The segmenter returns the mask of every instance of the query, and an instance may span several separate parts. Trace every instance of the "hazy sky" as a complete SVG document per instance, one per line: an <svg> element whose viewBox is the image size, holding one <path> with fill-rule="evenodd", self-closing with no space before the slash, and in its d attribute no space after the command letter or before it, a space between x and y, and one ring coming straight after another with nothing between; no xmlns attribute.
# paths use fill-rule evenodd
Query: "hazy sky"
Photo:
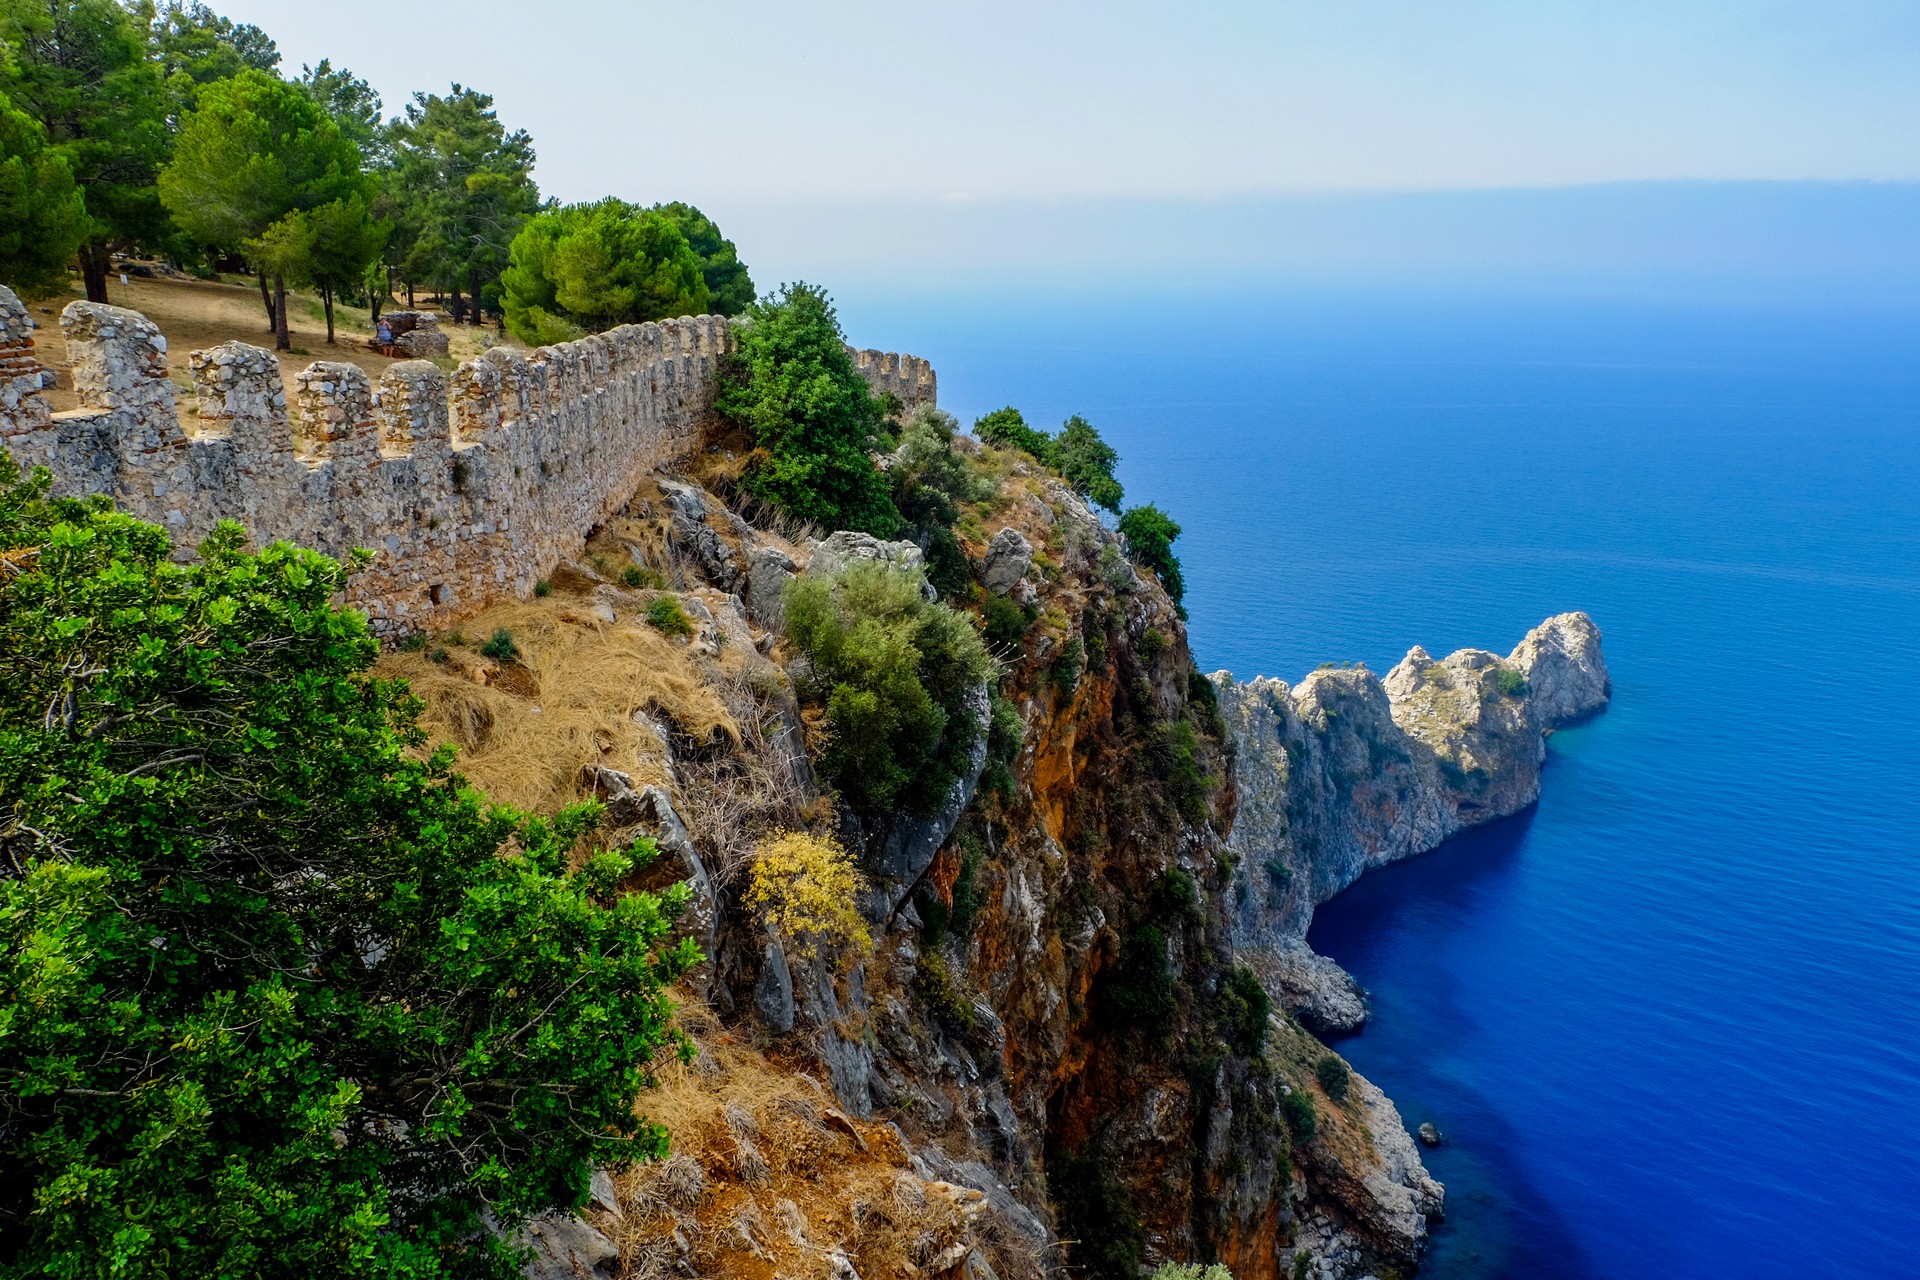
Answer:
<svg viewBox="0 0 1920 1280"><path fill-rule="evenodd" d="M1920 0L1283 0L1273 3L877 3L470 0L215 0L221 12L262 25L279 41L289 73L325 55L370 79L395 110L410 91L460 81L496 94L502 119L535 135L542 189L569 201L611 194L724 206L829 199L986 200L1095 196L1201 197L1267 192L1532 186L1648 178L1920 178Z"/></svg>

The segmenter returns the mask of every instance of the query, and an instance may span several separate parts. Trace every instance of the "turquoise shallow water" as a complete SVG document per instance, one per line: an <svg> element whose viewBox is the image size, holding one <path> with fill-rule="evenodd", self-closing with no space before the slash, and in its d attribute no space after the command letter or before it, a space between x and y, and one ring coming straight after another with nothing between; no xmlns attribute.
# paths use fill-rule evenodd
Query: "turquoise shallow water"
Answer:
<svg viewBox="0 0 1920 1280"><path fill-rule="evenodd" d="M1538 809L1368 878L1321 911L1312 939L1373 991L1375 1022L1339 1047L1417 1123L1431 1118L1453 1139L1430 1160L1451 1193L1429 1274L1450 1277L1850 1277L1913 1274L1920 1200L1920 839L1920 313L1882 305L1654 303L1278 288L1243 300L847 298L853 340L901 347L935 359L945 405L966 417L1010 401L1041 423L1084 412L1121 448L1130 501L1155 500L1182 522L1194 643L1201 666L1296 679L1323 660L1361 659L1382 672L1415 642L1438 654L1469 643L1505 651L1547 613L1582 607L1600 623L1616 687L1612 709L1555 739Z"/></svg>

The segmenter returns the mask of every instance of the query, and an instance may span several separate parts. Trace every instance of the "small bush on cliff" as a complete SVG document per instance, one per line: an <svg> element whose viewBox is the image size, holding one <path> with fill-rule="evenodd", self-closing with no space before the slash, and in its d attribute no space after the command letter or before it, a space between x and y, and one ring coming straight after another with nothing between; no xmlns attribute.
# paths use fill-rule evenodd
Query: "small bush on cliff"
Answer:
<svg viewBox="0 0 1920 1280"><path fill-rule="evenodd" d="M1228 1043L1236 1052L1249 1057L1257 1056L1264 1049L1271 1010L1270 998L1256 975L1246 968L1236 965L1224 973L1216 1002L1216 1010Z"/></svg>
<svg viewBox="0 0 1920 1280"><path fill-rule="evenodd" d="M692 621L678 597L671 594L657 596L647 604L646 619L649 625L667 635L678 637L690 636L694 629Z"/></svg>
<svg viewBox="0 0 1920 1280"><path fill-rule="evenodd" d="M889 441L882 406L852 363L832 304L823 290L801 283L784 286L778 296L754 303L746 312L750 323L739 333L737 350L724 367L715 407L751 434L759 449L741 484L748 493L788 513L831 530L854 529L889 538L902 526L887 477L874 465L874 451Z"/></svg>
<svg viewBox="0 0 1920 1280"><path fill-rule="evenodd" d="M1123 489L1113 473L1120 456L1083 417L1072 415L1063 425L1056 442L1061 473L1073 488L1096 505L1118 514L1124 497Z"/></svg>
<svg viewBox="0 0 1920 1280"><path fill-rule="evenodd" d="M1322 1056L1315 1064L1315 1076L1322 1088L1334 1102L1345 1102L1350 1086L1350 1071L1346 1063L1336 1055L1330 1053Z"/></svg>
<svg viewBox="0 0 1920 1280"><path fill-rule="evenodd" d="M1117 963L1105 974L1098 1007L1110 1023L1120 1028L1140 1031L1157 1040L1169 1035L1176 1010L1176 989L1167 955L1167 937L1157 926L1147 925L1136 929L1128 938Z"/></svg>
<svg viewBox="0 0 1920 1280"><path fill-rule="evenodd" d="M363 616L331 606L347 572L327 558L279 544L252 553L239 526L220 525L189 566L175 563L165 531L111 512L104 500L47 502L45 473L29 484L0 456L0 874L0 1270L9 1275L139 1276L233 1275L517 1277L520 1260L483 1226L584 1203L591 1168L662 1154L666 1135L634 1111L652 1057L670 1044L666 989L697 953L665 941L688 892L620 894L617 887L654 854L646 842L569 864L596 819L590 805L542 821L488 806L450 769L450 749L419 758L418 705L401 685L366 675L378 652Z"/></svg>
<svg viewBox="0 0 1920 1280"><path fill-rule="evenodd" d="M1072 1262L1090 1275L1105 1280L1137 1280L1145 1241L1140 1222L1110 1161L1094 1151L1058 1154L1049 1162L1048 1189L1061 1221L1061 1239L1072 1242L1068 1246Z"/></svg>
<svg viewBox="0 0 1920 1280"><path fill-rule="evenodd" d="M1317 1113L1311 1097L1302 1089L1294 1088L1281 1096L1281 1112L1289 1131L1297 1142L1311 1141L1317 1130Z"/></svg>
<svg viewBox="0 0 1920 1280"><path fill-rule="evenodd" d="M871 932L858 911L858 896L865 884L850 855L833 839L800 832L786 832L760 846L744 896L747 905L760 913L768 928L799 953L816 955L848 949L863 952L871 947Z"/></svg>
<svg viewBox="0 0 1920 1280"><path fill-rule="evenodd" d="M1180 526L1152 504L1128 509L1120 518L1118 528L1126 542L1128 554L1138 563L1151 569L1174 602L1179 603L1184 596L1184 581L1178 560L1172 550L1172 544L1181 534Z"/></svg>
<svg viewBox="0 0 1920 1280"><path fill-rule="evenodd" d="M983 727L968 703L991 673L991 663L976 631L962 614L921 597L919 574L857 560L834 578L803 575L787 585L785 596L785 632L809 661L799 680L801 697L825 710L828 730L822 764L841 795L861 814L873 817L898 809L925 816L938 812L954 782L968 769L970 748Z"/></svg>
<svg viewBox="0 0 1920 1280"><path fill-rule="evenodd" d="M888 473L896 506L906 523L910 537L925 551L927 578L944 598L963 594L972 582L971 567L952 529L961 504L978 501L990 495L993 488L967 458L952 449L956 423L951 416L924 404L911 413L901 431L901 442Z"/></svg>
<svg viewBox="0 0 1920 1280"><path fill-rule="evenodd" d="M1499 693L1508 697L1520 697L1528 691L1528 683L1524 675L1516 668L1503 665L1498 668L1495 681Z"/></svg>
<svg viewBox="0 0 1920 1280"><path fill-rule="evenodd" d="M482 655L497 662L508 663L517 661L520 655L512 635L508 629L502 627L496 629L492 636L480 646L479 650Z"/></svg>
<svg viewBox="0 0 1920 1280"><path fill-rule="evenodd" d="M1044 433L1031 427L1017 409L1009 406L984 415L974 423L974 433L979 439L1001 447L1023 450L1045 465L1057 468L1060 461L1056 442Z"/></svg>

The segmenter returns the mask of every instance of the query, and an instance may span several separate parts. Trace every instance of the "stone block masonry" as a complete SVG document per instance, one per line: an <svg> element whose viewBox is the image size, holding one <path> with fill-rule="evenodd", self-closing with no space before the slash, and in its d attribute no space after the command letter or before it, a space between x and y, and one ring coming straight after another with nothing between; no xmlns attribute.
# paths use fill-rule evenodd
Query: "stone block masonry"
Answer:
<svg viewBox="0 0 1920 1280"><path fill-rule="evenodd" d="M720 316L689 317L620 328L528 354L497 347L449 374L425 360L395 363L375 382L352 363L318 362L296 375L290 396L272 352L235 341L189 356L197 408L183 419L165 366L166 338L138 312L87 302L72 302L62 314L80 409L53 414L41 393L53 380L33 356L32 321L14 293L0 286L0 442L23 468L46 466L59 494L108 494L120 510L165 527L187 552L223 518L243 522L258 542L285 540L341 558L360 546L376 552L372 566L351 581L347 602L368 612L376 631L388 636L443 627L497 599L524 596L561 561L579 555L590 532L621 510L645 476L691 455L710 423L720 361L734 346L730 321ZM923 359L857 351L856 364L873 385L910 405L934 402L934 373Z"/></svg>

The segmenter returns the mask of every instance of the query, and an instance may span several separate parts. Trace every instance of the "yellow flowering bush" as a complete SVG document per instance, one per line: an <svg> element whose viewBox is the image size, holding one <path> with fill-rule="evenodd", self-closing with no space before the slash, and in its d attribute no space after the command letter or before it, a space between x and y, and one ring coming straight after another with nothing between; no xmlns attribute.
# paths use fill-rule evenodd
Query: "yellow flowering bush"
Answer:
<svg viewBox="0 0 1920 1280"><path fill-rule="evenodd" d="M816 955L846 947L868 950L872 943L870 930L858 910L857 897L866 885L851 856L835 839L794 831L779 835L762 844L752 868L744 897L749 906L759 911L770 929L786 943L806 954Z"/></svg>

